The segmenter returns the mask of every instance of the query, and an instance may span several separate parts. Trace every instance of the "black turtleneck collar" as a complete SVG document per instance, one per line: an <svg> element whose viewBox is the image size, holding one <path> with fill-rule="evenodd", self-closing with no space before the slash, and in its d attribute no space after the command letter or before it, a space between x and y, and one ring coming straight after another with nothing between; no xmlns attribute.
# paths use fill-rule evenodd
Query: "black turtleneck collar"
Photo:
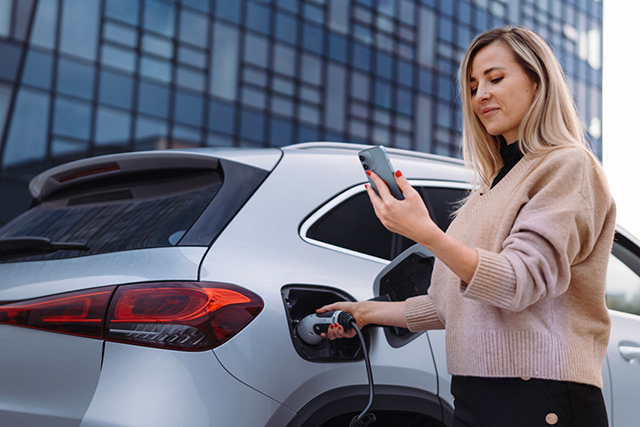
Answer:
<svg viewBox="0 0 640 427"><path fill-rule="evenodd" d="M518 142L517 141L513 143L506 145L500 148L500 154L503 160L504 165L493 181L491 188L495 187L500 180L505 177L508 173L525 155L520 151Z"/></svg>

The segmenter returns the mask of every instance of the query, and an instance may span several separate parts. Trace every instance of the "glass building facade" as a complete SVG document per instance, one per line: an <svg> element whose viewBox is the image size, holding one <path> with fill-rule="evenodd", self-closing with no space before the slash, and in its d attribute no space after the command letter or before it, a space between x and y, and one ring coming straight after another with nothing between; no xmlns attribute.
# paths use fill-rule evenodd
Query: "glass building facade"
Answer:
<svg viewBox="0 0 640 427"><path fill-rule="evenodd" d="M31 201L27 188L29 180L43 169L75 159L113 152L191 146L231 146L248 147L281 146L298 142L325 140L378 144L458 157L461 131L460 102L455 77L461 56L475 35L487 29L506 24L522 24L537 31L550 42L564 67L583 122L596 153L601 154L602 80L602 2L592 0L81 0L0 0L0 225L26 209Z"/></svg>

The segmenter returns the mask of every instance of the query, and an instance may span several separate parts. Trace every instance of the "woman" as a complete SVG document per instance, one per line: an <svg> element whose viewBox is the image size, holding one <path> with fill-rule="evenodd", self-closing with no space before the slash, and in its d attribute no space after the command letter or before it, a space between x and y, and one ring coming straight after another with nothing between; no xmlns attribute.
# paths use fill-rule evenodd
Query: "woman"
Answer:
<svg viewBox="0 0 640 427"><path fill-rule="evenodd" d="M459 209L445 235L431 219L421 198L398 170L395 179L407 198L401 202L391 196L378 176L371 174L381 194L366 188L375 211L384 226L427 247L438 257L428 294L396 303L368 302L338 303L320 308L319 312L339 309L351 312L360 327L370 323L407 327L413 331L446 328L447 366L452 376L452 393L455 398L454 426L606 426L607 420L602 394L601 369L609 339L610 321L605 303L605 275L614 234L615 208L601 166L588 147L560 65L547 44L533 32L518 26L494 29L475 38L460 66L459 78L464 116L463 155L482 181ZM330 339L353 336L354 332L333 324L326 335Z"/></svg>

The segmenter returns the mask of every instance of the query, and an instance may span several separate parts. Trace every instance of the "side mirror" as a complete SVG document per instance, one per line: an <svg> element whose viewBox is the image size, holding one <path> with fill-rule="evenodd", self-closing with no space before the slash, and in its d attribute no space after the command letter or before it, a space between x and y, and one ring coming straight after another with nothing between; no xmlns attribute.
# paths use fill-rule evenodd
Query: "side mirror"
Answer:
<svg viewBox="0 0 640 427"><path fill-rule="evenodd" d="M436 258L428 249L421 245L415 244L396 257L379 273L375 280L373 289L376 300L387 301L403 301L408 298L420 295L425 295L431 283L431 277ZM385 334L390 345L395 348L402 347L417 338L424 332L414 333L405 328L393 327L384 327Z"/></svg>

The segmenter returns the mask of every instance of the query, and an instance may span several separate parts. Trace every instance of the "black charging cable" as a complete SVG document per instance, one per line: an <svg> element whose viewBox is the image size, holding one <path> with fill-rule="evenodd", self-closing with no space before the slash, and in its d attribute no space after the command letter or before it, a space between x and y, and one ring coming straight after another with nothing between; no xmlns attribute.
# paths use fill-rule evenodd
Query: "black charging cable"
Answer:
<svg viewBox="0 0 640 427"><path fill-rule="evenodd" d="M353 328L354 328L360 340L363 350L369 386L369 402L363 411L358 415L354 417L350 423L349 427L364 427L369 425L376 421L376 416L368 411L372 408L374 392L372 370L368 351L364 337L355 320L349 313L343 311L339 314L338 323L342 325L348 325Z"/></svg>

